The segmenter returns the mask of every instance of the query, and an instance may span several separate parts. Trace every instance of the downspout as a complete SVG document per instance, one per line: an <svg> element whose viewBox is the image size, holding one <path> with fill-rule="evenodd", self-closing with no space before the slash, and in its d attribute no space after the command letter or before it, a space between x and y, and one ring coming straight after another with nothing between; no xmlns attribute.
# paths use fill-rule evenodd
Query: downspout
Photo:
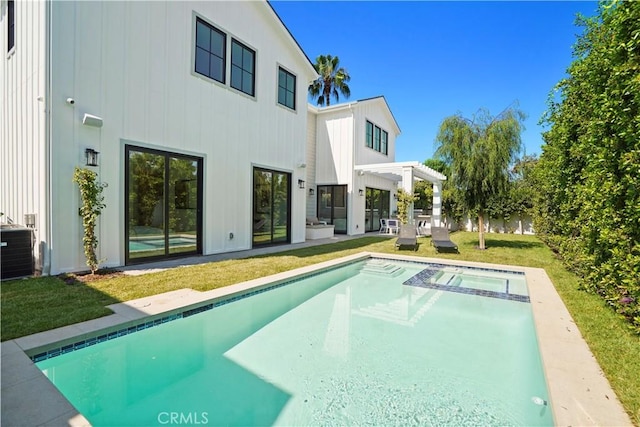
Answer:
<svg viewBox="0 0 640 427"><path fill-rule="evenodd" d="M352 103L348 103L348 108L350 112L352 120L352 133L351 138L352 142L351 146L352 150L351 184L351 202L348 206L347 219L347 235L351 235L354 234L351 229L353 225L354 221L354 206L356 201L355 192L355 171L353 168L355 165L356 141L355 140L355 125L354 114L352 106Z"/></svg>
<svg viewBox="0 0 640 427"><path fill-rule="evenodd" d="M52 170L51 147L52 143L51 138L52 131L51 128L52 116L51 112L52 104L51 94L52 82L51 50L52 38L52 5L51 1L45 1L45 24L47 27L45 33L46 40L45 47L45 124L44 151L44 160L47 170L42 179L41 188L43 188L45 193L45 241L40 243L40 254L43 259L42 264L42 275L50 275L51 271L51 254L52 230L51 206L52 196Z"/></svg>

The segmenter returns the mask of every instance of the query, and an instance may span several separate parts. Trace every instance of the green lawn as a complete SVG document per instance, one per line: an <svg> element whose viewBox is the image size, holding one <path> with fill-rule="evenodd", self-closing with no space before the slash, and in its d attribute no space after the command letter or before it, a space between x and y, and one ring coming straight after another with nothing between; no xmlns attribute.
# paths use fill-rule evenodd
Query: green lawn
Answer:
<svg viewBox="0 0 640 427"><path fill-rule="evenodd" d="M460 254L436 254L428 238L419 238L419 251L397 251L394 246L395 239L379 237L366 237L342 242L244 259L230 260L174 269L140 276L129 276L69 285L55 277L38 278L3 282L1 286L1 337L5 340L86 320L108 314L105 305L183 288L189 288L204 291L364 251L392 253L544 268L549 275L625 408L636 425L640 424L640 337L632 333L620 316L611 311L599 297L579 290L577 277L566 270L549 249L535 237L506 234L486 234L487 251L475 250L478 243L477 233L458 232L451 235L460 248Z"/></svg>

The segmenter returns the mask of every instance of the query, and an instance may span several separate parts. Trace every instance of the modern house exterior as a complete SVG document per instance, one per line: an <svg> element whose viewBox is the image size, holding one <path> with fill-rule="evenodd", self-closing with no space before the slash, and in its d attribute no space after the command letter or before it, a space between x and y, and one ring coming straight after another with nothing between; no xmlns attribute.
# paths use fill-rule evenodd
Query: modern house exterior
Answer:
<svg viewBox="0 0 640 427"><path fill-rule="evenodd" d="M314 217L333 225L336 233L354 235L380 230L380 219L392 217L396 214L396 198L399 187L413 195L415 180L424 180L432 183L434 192L431 224L440 225L441 215L441 197L442 183L447 177L417 162L395 162L396 139L400 133L400 129L384 97L380 96L321 108L309 105L307 139L308 188L307 217Z"/></svg>
<svg viewBox="0 0 640 427"><path fill-rule="evenodd" d="M99 181L104 183L104 207L98 224L99 256L103 266L118 266L174 256L238 251L264 245L304 242L308 194L306 189L307 85L318 76L312 64L268 2L109 2L1 1L0 50L0 210L3 222L28 223L34 229L36 266L44 275L86 269L82 243L83 227L78 213L80 194L72 179L75 167L86 167L97 172Z"/></svg>

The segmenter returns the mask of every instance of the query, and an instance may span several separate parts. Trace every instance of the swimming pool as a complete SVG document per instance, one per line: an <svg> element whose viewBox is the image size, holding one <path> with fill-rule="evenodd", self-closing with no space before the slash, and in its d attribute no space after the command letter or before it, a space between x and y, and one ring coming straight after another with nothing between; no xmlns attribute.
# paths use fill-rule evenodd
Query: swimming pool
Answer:
<svg viewBox="0 0 640 427"><path fill-rule="evenodd" d="M142 326L95 337L91 343L85 342L33 356L41 370L93 425L164 425L174 420L183 424L280 425L374 424L379 425L553 425L533 324L524 275L500 271L373 259L350 264L274 287L267 291L208 305Z"/></svg>

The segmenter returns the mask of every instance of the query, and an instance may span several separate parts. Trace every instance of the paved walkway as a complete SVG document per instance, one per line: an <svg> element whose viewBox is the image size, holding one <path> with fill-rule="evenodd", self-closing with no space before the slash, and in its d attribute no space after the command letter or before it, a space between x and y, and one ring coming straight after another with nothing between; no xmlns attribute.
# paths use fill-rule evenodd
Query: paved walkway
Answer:
<svg viewBox="0 0 640 427"><path fill-rule="evenodd" d="M216 254L196 256L163 260L155 262L118 267L117 269L122 271L130 275L137 275L144 274L181 266L195 265L231 259L241 259L261 255L270 254L310 247L373 236L378 237L396 238L398 235L380 234L376 231L367 233L363 235L353 235L353 236L338 234L331 238L324 239L310 240L300 243L284 245L278 245L246 250Z"/></svg>

